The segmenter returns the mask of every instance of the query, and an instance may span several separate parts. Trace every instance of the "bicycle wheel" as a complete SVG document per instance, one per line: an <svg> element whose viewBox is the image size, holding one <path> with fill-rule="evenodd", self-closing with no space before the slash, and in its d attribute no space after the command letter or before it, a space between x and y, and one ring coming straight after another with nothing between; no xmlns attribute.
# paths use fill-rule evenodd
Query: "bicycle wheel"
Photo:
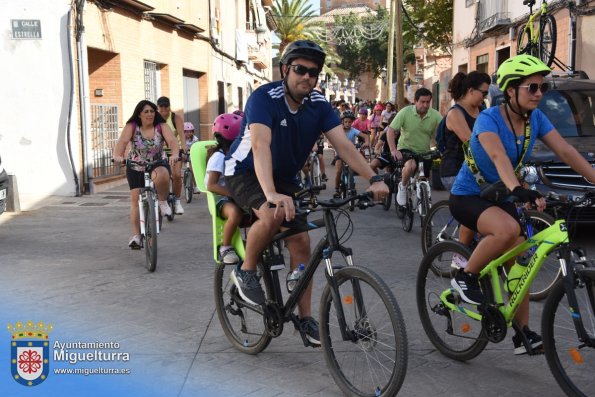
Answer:
<svg viewBox="0 0 595 397"><path fill-rule="evenodd" d="M393 198L394 188L392 182L389 178L385 177L385 182L388 186L389 188L389 192L385 198L383 199L382 204L384 210L387 211L390 209L392 202Z"/></svg>
<svg viewBox="0 0 595 397"><path fill-rule="evenodd" d="M155 272L157 261L157 225L155 208L156 202L152 194L146 194L143 207L145 223L145 238L144 245L146 257L146 266L149 272Z"/></svg>
<svg viewBox="0 0 595 397"><path fill-rule="evenodd" d="M413 221L414 217L414 210L412 202L412 192L407 188L407 199L406 204L403 208L403 212L402 225L404 231L409 232L412 230Z"/></svg>
<svg viewBox="0 0 595 397"><path fill-rule="evenodd" d="M357 192L355 188L355 179L353 169L349 168L348 178L349 188L348 193L350 197L353 197L357 195ZM354 211L355 207L355 200L351 200L349 204L349 209L350 211Z"/></svg>
<svg viewBox="0 0 595 397"><path fill-rule="evenodd" d="M420 216L421 226L423 226L425 218L429 212L430 206L430 197L427 184L423 183L420 186L420 196L418 206L418 211Z"/></svg>
<svg viewBox="0 0 595 397"><path fill-rule="evenodd" d="M188 170L187 168L184 174L184 188L186 203L190 203L192 201L194 189L193 182L193 176L192 171Z"/></svg>
<svg viewBox="0 0 595 397"><path fill-rule="evenodd" d="M534 46L531 41L530 30L524 27L519 31L517 38L517 55L523 54L534 55L535 49L534 51Z"/></svg>
<svg viewBox="0 0 595 397"><path fill-rule="evenodd" d="M311 160L310 169L310 179L311 183L315 186L319 186L322 184L320 166L319 160L318 156L313 156Z"/></svg>
<svg viewBox="0 0 595 397"><path fill-rule="evenodd" d="M595 339L595 275L593 269L589 269L590 274L583 273L580 280L575 280L574 291L577 300L579 313L571 311L563 281L558 282L551 291L543 311L542 320L542 334L546 360L558 384L568 396L579 397L593 396L595 388L595 348L578 339L573 318L580 318L591 341Z"/></svg>
<svg viewBox="0 0 595 397"><path fill-rule="evenodd" d="M561 278L561 270L555 253L553 251L546 259L536 277L531 285L529 294L531 301L539 301L545 299L551 289L555 284L557 280ZM525 231L529 238L555 223L555 219L547 214L533 210L528 210L526 216L526 220Z"/></svg>
<svg viewBox="0 0 595 397"><path fill-rule="evenodd" d="M538 57L549 67L552 63L555 57L557 34L557 28L555 18L551 15L547 14L540 18L540 33L538 43Z"/></svg>
<svg viewBox="0 0 595 397"><path fill-rule="evenodd" d="M450 212L448 200L442 200L432 205L426 217L422 226L421 240L422 250L424 256L433 245L441 241L458 241L458 234L459 224L453 217Z"/></svg>
<svg viewBox="0 0 595 397"><path fill-rule="evenodd" d="M407 341L405 325L401 312L396 300L385 282L371 270L365 268L349 266L337 271L335 275L345 319L345 324L350 337L344 340L342 336L335 305L339 304L333 298L332 288L328 284L322 294L320 308L320 327L321 341L326 363L335 382L346 395L355 396L395 396L401 387L407 370Z"/></svg>
<svg viewBox="0 0 595 397"><path fill-rule="evenodd" d="M217 314L221 325L227 338L234 348L244 353L251 354L257 354L265 349L273 338L266 331L264 325L262 309L244 305L243 301L229 276L235 265L231 265L218 264L215 270L214 285L214 295ZM261 279L267 297L270 297L271 287L264 277ZM259 263L257 267L258 274L261 275L263 271L262 265Z"/></svg>
<svg viewBox="0 0 595 397"><path fill-rule="evenodd" d="M467 361L479 355L484 349L488 342L484 335L483 328L480 322L469 317L458 311L451 311L441 302L440 295L451 288L451 281L458 269L451 266L453 254L458 254L468 259L470 255L469 249L458 243L451 241L445 241L434 245L423 258L417 274L416 294L418 311L423 328L431 342L441 353L450 358L460 361ZM450 293L447 299L454 301L456 298ZM459 306L464 307L468 305L460 300Z"/></svg>

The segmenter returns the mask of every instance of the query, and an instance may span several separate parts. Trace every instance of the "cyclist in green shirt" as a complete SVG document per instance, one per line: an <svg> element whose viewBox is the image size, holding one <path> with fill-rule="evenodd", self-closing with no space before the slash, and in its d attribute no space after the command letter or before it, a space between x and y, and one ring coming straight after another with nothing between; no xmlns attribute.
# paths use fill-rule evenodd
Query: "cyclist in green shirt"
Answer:
<svg viewBox="0 0 595 397"><path fill-rule="evenodd" d="M392 157L397 160L402 160L404 154L421 154L429 151L431 143L438 125L443 118L438 111L430 107L432 98L432 92L425 88L419 88L414 95L414 104L410 106L405 107L399 111L387 130L387 139ZM397 195L397 203L402 206L406 204L406 188L410 178L416 170L417 164L416 160L410 159L404 165ZM395 132L400 130L400 135L398 141L398 145L395 147ZM428 170L431 169L431 161L426 164L424 162L424 169Z"/></svg>

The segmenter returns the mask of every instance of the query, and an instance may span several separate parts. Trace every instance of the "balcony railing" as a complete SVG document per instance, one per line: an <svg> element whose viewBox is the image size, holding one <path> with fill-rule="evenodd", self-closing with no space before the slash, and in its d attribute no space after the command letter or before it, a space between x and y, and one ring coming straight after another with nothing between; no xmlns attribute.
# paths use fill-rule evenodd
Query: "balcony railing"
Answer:
<svg viewBox="0 0 595 397"><path fill-rule="evenodd" d="M508 11L508 0L480 0L479 5L479 31L483 33L487 32L496 28L506 26L510 24L510 14Z"/></svg>

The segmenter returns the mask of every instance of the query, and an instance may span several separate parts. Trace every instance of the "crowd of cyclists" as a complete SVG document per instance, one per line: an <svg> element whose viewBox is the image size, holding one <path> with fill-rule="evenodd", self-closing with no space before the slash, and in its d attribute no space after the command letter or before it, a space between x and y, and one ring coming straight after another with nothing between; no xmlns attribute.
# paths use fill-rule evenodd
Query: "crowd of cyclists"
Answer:
<svg viewBox="0 0 595 397"><path fill-rule="evenodd" d="M336 174L333 184L338 194L342 161L346 162L371 185L365 187L380 201L387 195L388 189L381 174L392 168L396 160L405 160L397 194L397 203L403 206L405 189L418 165L415 155L428 152L434 144L435 134L443 116L431 106L433 92L421 87L415 92L413 102L399 110L392 102L368 101L351 104L339 99L331 105L315 88L326 54L317 44L307 40L299 40L288 45L280 60L281 80L261 86L248 97L245 111L219 115L214 121L211 134L217 143L209 154L205 184L209 191L217 195L217 212L227 222L223 244L219 249L222 263L237 264L230 277L242 298L256 306L264 303L264 294L255 270L258 256L277 231L305 221L296 211L291 195L301 188L297 179L311 151L323 154L322 135L327 141L327 147L333 149ZM548 85L543 79L551 70L537 58L527 55L517 55L504 62L497 71L497 82L505 97L503 104L485 109L491 77L481 72L459 73L451 79L448 90L454 103L446 114L445 143L440 169L442 183L450 192L450 211L462 227L458 241L468 245L476 232L484 236L465 265L450 282L466 303L480 305L485 300L477 279L479 271L490 261L523 239L514 204L507 202L495 202L481 194L485 187L497 183L524 202L543 210L546 203L539 192L528 188L519 181L518 168L529 156L536 139L540 139L562 160L591 182L595 184L595 170L564 140L537 106ZM123 130L114 155L115 161L123 161L126 144L131 144L129 159L148 161L164 154L165 143L171 150L169 159L153 172L162 212L170 210L162 199L168 190L169 174L179 203L181 179L177 151L187 152L197 139L192 125L171 113L167 97L156 104L141 100ZM133 233L129 246L135 250L139 244L137 200L141 169L129 169L126 173L131 192L131 221ZM299 303L300 321L312 345L320 345L317 321L312 317L310 309L311 286ZM291 257L291 269L306 261L310 251L308 233L299 233L286 241ZM251 215L252 226L248 229L245 258L242 262L230 244L232 233L247 214ZM528 328L529 303L527 299L515 317L533 348L541 346L541 336ZM519 335L513 337L515 355L524 353ZM359 139L359 145L372 149L368 159L355 148ZM181 138L177 128L184 131L185 139ZM434 168L428 163L426 170Z"/></svg>

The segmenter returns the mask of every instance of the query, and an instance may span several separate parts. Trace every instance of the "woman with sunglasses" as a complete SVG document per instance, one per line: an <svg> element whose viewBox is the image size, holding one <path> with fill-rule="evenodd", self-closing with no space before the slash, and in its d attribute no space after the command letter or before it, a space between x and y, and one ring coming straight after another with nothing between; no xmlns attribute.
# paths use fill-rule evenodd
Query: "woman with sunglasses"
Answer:
<svg viewBox="0 0 595 397"><path fill-rule="evenodd" d="M477 117L469 143L470 152L456 178L450 195L450 211L457 221L484 236L470 257L467 266L459 271L451 281L451 285L466 303L476 305L486 302L476 276L487 263L522 241L521 228L514 203L489 201L485 198L480 197L480 182L485 181L482 187L501 181L509 192L525 203L535 205L538 210L545 209L545 201L540 193L522 186L515 170L519 170L524 160L529 158L536 139L540 139L548 147L563 161L591 182L595 183L595 169L571 146L564 140L544 114L537 108L543 94L549 88L543 77L550 73L550 69L538 58L524 54L508 59L498 68L498 83L504 94L505 101L502 105L485 110ZM515 318L524 336L520 332L513 336L514 354L526 354L525 340L534 350L542 345L541 336L528 328L529 306L528 296L516 312ZM474 175L469 167L475 165L479 172Z"/></svg>

